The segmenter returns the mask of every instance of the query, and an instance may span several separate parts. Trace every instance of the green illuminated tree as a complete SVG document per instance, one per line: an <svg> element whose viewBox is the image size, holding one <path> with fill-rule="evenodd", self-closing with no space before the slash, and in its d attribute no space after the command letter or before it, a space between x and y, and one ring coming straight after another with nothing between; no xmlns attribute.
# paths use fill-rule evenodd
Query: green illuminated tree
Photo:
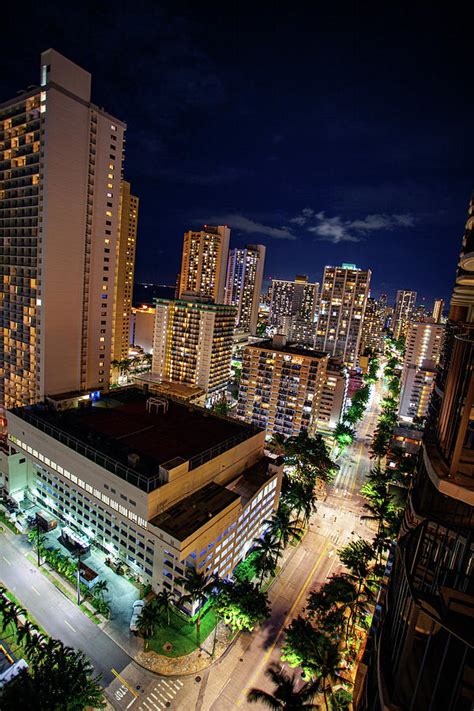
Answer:
<svg viewBox="0 0 474 711"><path fill-rule="evenodd" d="M212 598L212 604L216 612L233 631L245 629L252 631L256 625L268 618L270 614L267 595L256 585L249 582L236 582L220 580L217 585L217 589Z"/></svg>

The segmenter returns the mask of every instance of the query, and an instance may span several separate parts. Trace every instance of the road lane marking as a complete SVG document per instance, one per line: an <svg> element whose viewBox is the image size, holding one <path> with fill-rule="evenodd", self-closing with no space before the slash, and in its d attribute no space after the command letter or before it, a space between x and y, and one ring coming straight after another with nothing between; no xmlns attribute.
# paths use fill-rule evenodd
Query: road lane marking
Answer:
<svg viewBox="0 0 474 711"><path fill-rule="evenodd" d="M66 620L64 620L65 624L75 633L76 633L76 631L74 627Z"/></svg>
<svg viewBox="0 0 474 711"><path fill-rule="evenodd" d="M320 564L325 554L326 550L330 544L326 542L318 558L306 579L297 597L280 628L275 639L255 671L251 677L250 682L242 692L236 702L236 706L239 707L245 699L247 692L252 686L273 652L294 611L299 603L301 598L310 584L313 576Z"/></svg>
<svg viewBox="0 0 474 711"><path fill-rule="evenodd" d="M11 562L4 556L2 556L3 560L9 565L11 565Z"/></svg>
<svg viewBox="0 0 474 711"><path fill-rule="evenodd" d="M126 709L128 709L135 703L137 699L135 698L133 698L131 702L127 705Z"/></svg>
<svg viewBox="0 0 474 711"><path fill-rule="evenodd" d="M40 595L39 591L33 586L31 586L33 591L38 595Z"/></svg>
<svg viewBox="0 0 474 711"><path fill-rule="evenodd" d="M138 698L139 694L129 685L117 671L113 668L111 668L111 672L120 680L135 697Z"/></svg>

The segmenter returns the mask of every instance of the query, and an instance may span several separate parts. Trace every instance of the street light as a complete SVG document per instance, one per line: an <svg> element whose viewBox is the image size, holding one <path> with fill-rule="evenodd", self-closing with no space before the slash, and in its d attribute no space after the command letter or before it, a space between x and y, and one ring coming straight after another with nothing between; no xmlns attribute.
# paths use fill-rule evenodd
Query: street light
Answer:
<svg viewBox="0 0 474 711"><path fill-rule="evenodd" d="M77 603L79 607L81 603L80 577L80 571L81 555L81 551L78 551L77 556Z"/></svg>

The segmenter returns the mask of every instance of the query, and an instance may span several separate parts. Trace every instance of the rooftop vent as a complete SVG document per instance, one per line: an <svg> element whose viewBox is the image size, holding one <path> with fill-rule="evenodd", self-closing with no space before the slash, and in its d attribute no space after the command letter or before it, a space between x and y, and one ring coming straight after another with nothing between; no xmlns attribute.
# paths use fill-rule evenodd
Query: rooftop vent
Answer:
<svg viewBox="0 0 474 711"><path fill-rule="evenodd" d="M151 414L153 412L153 408L156 408L156 412L158 415L159 410L163 408L163 414L166 414L168 410L169 404L167 399L153 396L147 400L146 405L146 411Z"/></svg>
<svg viewBox="0 0 474 711"><path fill-rule="evenodd" d="M137 467L140 461L140 455L137 453L132 452L128 454L128 463L130 467L135 468Z"/></svg>

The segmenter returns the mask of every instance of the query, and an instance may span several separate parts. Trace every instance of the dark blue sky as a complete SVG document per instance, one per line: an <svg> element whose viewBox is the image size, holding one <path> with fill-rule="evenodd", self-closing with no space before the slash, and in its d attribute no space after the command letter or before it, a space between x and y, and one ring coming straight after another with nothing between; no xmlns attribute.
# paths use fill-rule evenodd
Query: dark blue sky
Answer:
<svg viewBox="0 0 474 711"><path fill-rule="evenodd" d="M450 295L473 178L473 136L472 45L469 16L433 7L433 3L214 3L204 1L189 3L83 3L70 10L65 3L22 3L18 15L10 14L2 39L1 99L38 80L38 54L50 45L93 73L93 100L128 123L126 173L141 201L136 279L172 283L179 268L182 232L203 222L224 221L231 224L233 243L261 242L267 245L266 276L291 277L300 272L319 280L325 264L352 262L372 269L373 294L412 287L428 300Z"/></svg>

